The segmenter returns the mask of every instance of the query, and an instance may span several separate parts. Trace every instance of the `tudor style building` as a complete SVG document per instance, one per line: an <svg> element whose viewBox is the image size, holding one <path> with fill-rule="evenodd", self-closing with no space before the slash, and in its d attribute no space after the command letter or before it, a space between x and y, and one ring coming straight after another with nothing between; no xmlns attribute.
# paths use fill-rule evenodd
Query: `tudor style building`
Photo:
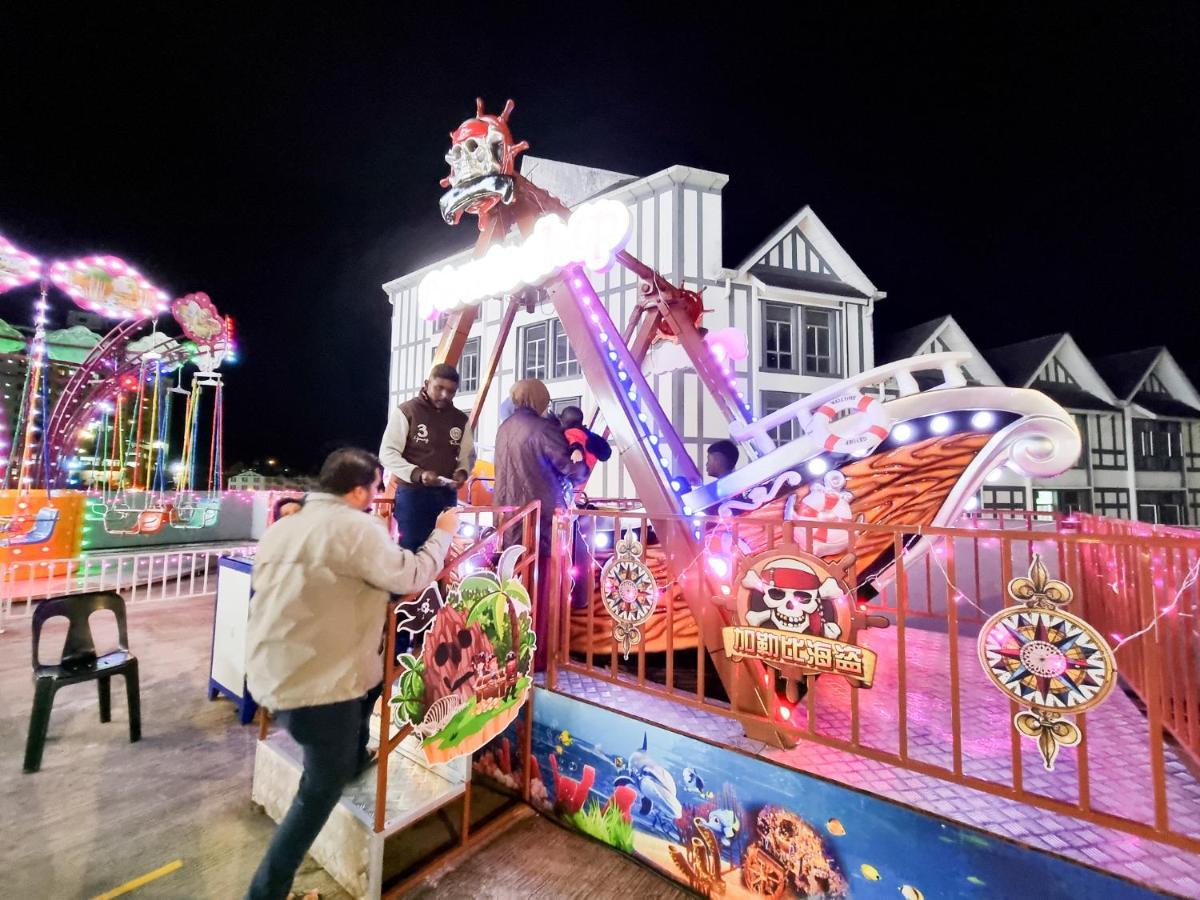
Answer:
<svg viewBox="0 0 1200 900"><path fill-rule="evenodd" d="M976 383L1035 389L1048 395L1073 414L1083 439L1083 451L1075 467L1053 479L1027 481L1001 469L981 492L981 507L1002 510L1080 511L1163 524L1200 524L1200 396L1164 347L1153 348L1089 360L1069 334L1054 334L980 352L950 315L880 339L880 363L919 354L952 350L972 353L976 360L966 367Z"/></svg>
<svg viewBox="0 0 1200 900"><path fill-rule="evenodd" d="M732 269L723 264L722 193L728 176L680 165L642 177L524 156L520 172L571 206L603 195L628 206L634 228L627 248L673 282L702 292L709 330L733 326L747 335L748 356L735 364L737 383L757 415L764 415L836 381L890 361L926 353L965 350L975 358L964 367L969 383L1038 389L1075 415L1085 446L1077 466L1054 479L1030 482L1003 470L980 493L983 507L999 509L1079 510L1162 523L1200 525L1200 395L1164 347L1090 360L1069 334L1055 334L981 352L950 315L888 335L873 333L873 307L883 296L808 206L801 209ZM574 353L550 304L536 302L518 313L479 420L477 445L486 459L502 401L515 381L532 376L548 383L556 410L575 403L589 413L596 407ZM395 405L418 391L436 347L441 322L421 318L416 289L427 271L469 258L465 250L384 284L392 309L389 404ZM726 422L681 355L661 346L651 351L645 367L651 385L702 471L707 445L728 436ZM484 303L460 362L459 406L471 409L499 335L502 306L495 301ZM620 266L591 276L597 292L617 324L627 323L639 296L635 277ZM596 469L586 489L594 497L626 497L631 489L617 457ZM797 435L776 431L777 442Z"/></svg>
<svg viewBox="0 0 1200 900"><path fill-rule="evenodd" d="M678 165L642 178L523 156L521 173L572 207L601 195L627 204L634 227L627 249L675 283L703 293L706 328L737 327L748 336L748 358L735 364L739 387L759 416L875 364L872 314L879 292L808 206L801 209L734 268L725 268L722 252L722 191L728 176ZM571 346L549 303L541 303L517 316L479 420L477 444L484 455L499 421L500 403L516 380L538 377L549 385L555 409L575 403L589 412L596 407ZM390 281L383 286L392 305L390 404L396 404L419 390L436 345L440 324L420 318L416 287L428 270L468 258L466 251ZM702 471L707 445L728 436L727 423L693 371L656 349L645 364L650 384ZM460 363L459 407L471 409L499 332L502 309L497 301L484 303ZM594 287L616 323L627 323L639 296L635 276L618 266L605 273L592 273ZM594 497L626 497L631 488L616 457L596 469L586 489Z"/></svg>

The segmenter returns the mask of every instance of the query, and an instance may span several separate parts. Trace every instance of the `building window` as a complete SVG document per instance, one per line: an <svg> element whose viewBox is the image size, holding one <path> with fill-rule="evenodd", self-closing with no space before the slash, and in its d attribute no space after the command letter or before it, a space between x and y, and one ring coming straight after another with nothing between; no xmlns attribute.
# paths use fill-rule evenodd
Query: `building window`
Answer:
<svg viewBox="0 0 1200 900"><path fill-rule="evenodd" d="M837 354L837 310L771 302L763 302L763 347L762 370L767 371L818 376L835 376L839 374ZM802 347L798 346L802 337Z"/></svg>
<svg viewBox="0 0 1200 900"><path fill-rule="evenodd" d="M1186 455L1187 465L1188 471L1200 471L1200 423L1196 422L1192 422L1188 424L1189 446Z"/></svg>
<svg viewBox="0 0 1200 900"><path fill-rule="evenodd" d="M1190 523L1194 525L1200 524L1200 489L1189 489Z"/></svg>
<svg viewBox="0 0 1200 900"><path fill-rule="evenodd" d="M1156 374L1151 374L1147 379L1142 388L1146 392L1159 395L1169 395L1168 391Z"/></svg>
<svg viewBox="0 0 1200 900"><path fill-rule="evenodd" d="M1089 444L1088 421L1087 416L1083 414L1073 413L1073 417L1081 438L1081 451L1073 467L1079 469L1088 469L1088 464Z"/></svg>
<svg viewBox="0 0 1200 900"><path fill-rule="evenodd" d="M793 373L797 372L795 347L796 341L796 317L797 307L783 304L767 303L763 304L764 326L763 340L764 344L763 370Z"/></svg>
<svg viewBox="0 0 1200 900"><path fill-rule="evenodd" d="M561 323L556 318L523 327L521 334L521 378L534 378L549 380L577 377L581 374L579 364Z"/></svg>
<svg viewBox="0 0 1200 900"><path fill-rule="evenodd" d="M1023 488L998 487L984 487L982 491L982 507L986 509L999 510L1024 510L1026 505L1025 498L1025 492Z"/></svg>
<svg viewBox="0 0 1200 900"><path fill-rule="evenodd" d="M802 394L778 391L762 391L761 396L761 409L760 418L784 408L800 399ZM767 432L769 436L778 446L796 439L799 434L799 424L794 418Z"/></svg>
<svg viewBox="0 0 1200 900"><path fill-rule="evenodd" d="M1137 518L1141 521L1155 524L1170 525L1180 525L1185 524L1184 518L1186 502L1186 494L1182 491L1148 491L1138 490L1137 495Z"/></svg>
<svg viewBox="0 0 1200 900"><path fill-rule="evenodd" d="M802 308L804 332L804 374L809 375L836 375L837 371L834 349L835 345L835 310L809 307Z"/></svg>
<svg viewBox="0 0 1200 900"><path fill-rule="evenodd" d="M521 330L521 379L534 378L543 380L547 379L549 368L550 321L545 321L526 326Z"/></svg>
<svg viewBox="0 0 1200 900"><path fill-rule="evenodd" d="M1090 513L1092 504L1091 491L1086 489L1065 489L1051 490L1038 488L1033 491L1034 501L1034 510L1041 512L1055 512L1067 515L1077 512Z"/></svg>
<svg viewBox="0 0 1200 900"><path fill-rule="evenodd" d="M1180 470L1182 465L1182 436L1179 422L1158 420L1133 419L1134 458L1135 468L1142 471L1173 471Z"/></svg>
<svg viewBox="0 0 1200 900"><path fill-rule="evenodd" d="M575 377L580 376L580 368L578 360L571 346L561 322L556 319L552 321L553 343L553 379Z"/></svg>
<svg viewBox="0 0 1200 900"><path fill-rule="evenodd" d="M570 406L581 407L581 397L579 396L551 399L551 408L556 415L561 415L564 409Z"/></svg>
<svg viewBox="0 0 1200 900"><path fill-rule="evenodd" d="M1127 489L1113 489L1097 488L1095 492L1095 512L1100 515L1125 519L1129 518L1129 493Z"/></svg>
<svg viewBox="0 0 1200 900"><path fill-rule="evenodd" d="M465 393L477 392L479 385L480 359L480 338L476 337L469 340L465 344L458 369L460 376L460 390Z"/></svg>
<svg viewBox="0 0 1200 900"><path fill-rule="evenodd" d="M1126 465L1126 455L1123 421L1119 416L1104 414L1097 414L1089 417L1093 426L1090 438L1093 458L1092 463L1094 469L1124 469Z"/></svg>

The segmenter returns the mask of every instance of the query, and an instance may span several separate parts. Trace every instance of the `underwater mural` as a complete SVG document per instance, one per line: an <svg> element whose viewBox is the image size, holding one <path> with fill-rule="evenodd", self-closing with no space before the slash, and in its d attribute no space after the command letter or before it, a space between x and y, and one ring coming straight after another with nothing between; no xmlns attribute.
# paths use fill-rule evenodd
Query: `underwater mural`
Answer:
<svg viewBox="0 0 1200 900"><path fill-rule="evenodd" d="M632 856L703 896L729 898L990 898L1038 895L1040 899L1091 897L1155 897L1159 894L1117 877L820 778L624 716L538 687L535 691L531 771L531 801L545 815ZM504 740L519 748L523 717L493 746L476 757L476 772L516 786L521 773L502 752Z"/></svg>

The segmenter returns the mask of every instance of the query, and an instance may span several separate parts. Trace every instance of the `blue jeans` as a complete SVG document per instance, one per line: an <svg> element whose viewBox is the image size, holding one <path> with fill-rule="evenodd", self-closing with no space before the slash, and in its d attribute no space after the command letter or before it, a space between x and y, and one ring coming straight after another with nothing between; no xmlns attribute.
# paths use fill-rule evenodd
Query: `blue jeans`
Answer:
<svg viewBox="0 0 1200 900"><path fill-rule="evenodd" d="M279 825L248 889L246 900L280 900L288 895L296 871L336 805L346 785L359 773L366 761L370 711L383 688L380 684L359 698L335 703L280 711L277 718L303 750L304 767L297 792L287 813Z"/></svg>
<svg viewBox="0 0 1200 900"><path fill-rule="evenodd" d="M394 516L397 524L399 546L414 552L419 550L433 532L438 515L445 509L457 505L457 495L454 488L399 485L395 493Z"/></svg>

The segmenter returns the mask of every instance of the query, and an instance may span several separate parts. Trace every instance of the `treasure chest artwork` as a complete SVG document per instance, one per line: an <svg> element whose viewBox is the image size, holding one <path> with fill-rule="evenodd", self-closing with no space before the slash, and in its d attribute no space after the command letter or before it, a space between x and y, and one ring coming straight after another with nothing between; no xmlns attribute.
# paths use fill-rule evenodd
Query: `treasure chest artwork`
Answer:
<svg viewBox="0 0 1200 900"><path fill-rule="evenodd" d="M886 618L862 615L856 608L851 578L853 557L844 557L837 565L790 545L781 545L744 562L737 599L738 624L723 629L724 650L735 661L745 658L757 659L778 670L786 681L786 698L793 703L799 700L798 682L806 676L826 673L843 675L853 686L870 687L874 678L877 654L855 643L855 635L865 626L886 626Z"/></svg>
<svg viewBox="0 0 1200 900"><path fill-rule="evenodd" d="M614 621L613 638L619 644L624 657L628 658L631 647L641 641L640 626L646 622L653 613L659 599L659 588L653 575L644 561L642 544L630 533L616 544L614 556L604 565L600 575L601 597L606 610Z"/></svg>
<svg viewBox="0 0 1200 900"><path fill-rule="evenodd" d="M1079 745L1083 735L1075 723L1063 718L1064 713L1079 714L1105 701L1116 681L1115 655L1102 635L1085 620L1062 609L1072 600L1073 591L1066 583L1051 578L1039 554L1034 554L1027 575L1010 580L1007 592L1020 604L997 612L983 626L978 637L978 653L983 670L993 684L1018 704L1029 708L1014 715L1014 726L1024 736L1036 740L1046 769L1052 770L1060 748Z"/></svg>
<svg viewBox="0 0 1200 900"><path fill-rule="evenodd" d="M742 882L752 893L779 899L789 887L800 897L838 898L848 896L850 887L826 847L823 837L815 828L795 813L778 806L766 806L759 811L757 818L757 841L747 849L742 866Z"/></svg>
<svg viewBox="0 0 1200 900"><path fill-rule="evenodd" d="M400 672L390 702L396 727L410 726L420 739L427 760L438 764L475 751L501 733L516 717L529 692L535 642L528 591L513 572L524 547L512 547L502 552L495 571L474 572L456 584L443 599L438 585L431 585L418 599L397 606L398 631L408 632L421 647L420 654L406 653L399 657Z"/></svg>

